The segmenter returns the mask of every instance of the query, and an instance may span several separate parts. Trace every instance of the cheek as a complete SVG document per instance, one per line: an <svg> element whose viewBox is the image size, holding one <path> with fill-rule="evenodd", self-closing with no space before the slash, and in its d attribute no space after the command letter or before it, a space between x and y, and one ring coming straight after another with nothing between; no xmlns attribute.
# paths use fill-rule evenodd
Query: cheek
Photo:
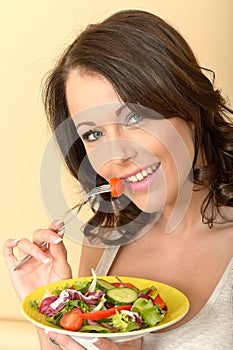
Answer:
<svg viewBox="0 0 233 350"><path fill-rule="evenodd" d="M85 147L88 158L90 162L96 173L105 178L106 178L109 171L111 158L112 159L114 159L114 154L113 156L111 149L109 144L108 146L108 142L104 142L106 143L101 143L98 145L93 146L89 147L88 145Z"/></svg>
<svg viewBox="0 0 233 350"><path fill-rule="evenodd" d="M178 140L171 140L171 147L164 153L163 172L166 184L167 196L177 196L179 192L186 182L192 179L192 167L194 152L194 148L192 143L188 144L183 142L175 142Z"/></svg>
<svg viewBox="0 0 233 350"><path fill-rule="evenodd" d="M174 128L169 129L166 135L162 140L164 147L164 151L162 151L163 156L165 161L164 164L164 168L165 176L170 177L170 181L168 177L168 183L173 181L173 177L176 177L180 183L189 173L192 169L192 165L194 157L194 144L190 129L186 124L181 124L178 129Z"/></svg>
<svg viewBox="0 0 233 350"><path fill-rule="evenodd" d="M163 173L162 168L161 171L157 179L156 184L155 184L149 188L148 187L148 191L133 193L130 198L140 210L141 210L148 213L153 213L162 211L165 205L167 192L166 180Z"/></svg>

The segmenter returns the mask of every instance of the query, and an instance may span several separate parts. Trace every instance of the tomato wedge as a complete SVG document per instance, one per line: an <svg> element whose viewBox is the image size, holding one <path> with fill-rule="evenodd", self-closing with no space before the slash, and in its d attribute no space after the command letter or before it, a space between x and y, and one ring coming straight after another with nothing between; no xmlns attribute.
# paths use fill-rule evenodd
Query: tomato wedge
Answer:
<svg viewBox="0 0 233 350"><path fill-rule="evenodd" d="M110 183L111 193L113 197L118 197L123 194L124 190L124 184L122 180L118 178L110 178Z"/></svg>
<svg viewBox="0 0 233 350"><path fill-rule="evenodd" d="M153 303L155 305L161 305L159 306L163 309L166 309L167 307L164 301L158 293L157 296L154 298Z"/></svg>
<svg viewBox="0 0 233 350"><path fill-rule="evenodd" d="M130 310L132 306L133 305L120 305L122 306L118 306L105 310L99 311L87 313L83 313L81 317L83 318L81 319L94 320L99 320L105 318L107 318L115 314L117 309L117 311L124 310Z"/></svg>
<svg viewBox="0 0 233 350"><path fill-rule="evenodd" d="M114 282L110 284L114 285L113 286L117 288L124 287L132 288L137 290L139 289L132 284L127 282L126 283L122 282L123 283L118 282Z"/></svg>
<svg viewBox="0 0 233 350"><path fill-rule="evenodd" d="M82 312L79 308L75 308L70 311L67 312L61 317L60 322L61 327L67 330L74 331L79 330L81 327L83 323Z"/></svg>

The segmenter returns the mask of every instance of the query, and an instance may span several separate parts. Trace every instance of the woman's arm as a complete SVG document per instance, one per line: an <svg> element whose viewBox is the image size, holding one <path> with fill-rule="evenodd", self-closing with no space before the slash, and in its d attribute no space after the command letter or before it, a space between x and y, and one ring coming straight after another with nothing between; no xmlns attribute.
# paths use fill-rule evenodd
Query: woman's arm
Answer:
<svg viewBox="0 0 233 350"><path fill-rule="evenodd" d="M83 347L71 338L71 337L53 332L49 332L49 336L53 339L60 345L63 350L81 350L85 349L90 350L99 350L97 349L104 350L141 350L141 344L142 346L141 338L133 341L124 343L120 345L119 345L108 340L103 338L92 338L94 339L89 341L91 342L85 344L85 348Z"/></svg>
<svg viewBox="0 0 233 350"><path fill-rule="evenodd" d="M57 226L54 222L49 229L42 229L35 231L32 242L26 239L15 240L11 239L7 240L4 247L4 255L8 267L11 280L19 299L22 300L27 294L43 285L58 281L61 279L67 279L72 277L71 269L67 261L67 252L61 238L56 233L62 223ZM51 332L47 335L43 329L37 328L38 337L40 342L41 350L57 350L61 349L68 350L84 350L85 348L69 337L65 335ZM91 268L95 269L103 253L104 249L85 246L82 249L80 265L80 276L85 276L90 275ZM141 340L135 342L118 345L105 339L99 339L94 345L91 342L90 349L113 350L137 350L141 349ZM29 254L33 256L25 265L15 271L14 268L24 256ZM49 244L40 249L37 244L45 241ZM18 247L20 259L18 260L14 253L15 247Z"/></svg>
<svg viewBox="0 0 233 350"><path fill-rule="evenodd" d="M62 240L62 236L55 233L63 224L62 222L54 222L49 229L41 229L34 232L32 242L24 238L17 240L10 239L5 242L3 253L7 264L11 281L20 301L21 301L32 291L44 285L64 279L72 278L71 268L67 262L67 252ZM42 350L59 349L59 347L55 345L50 341L49 336L45 334L43 330L38 328L37 330ZM14 270L20 260L28 254L33 256L30 260L18 269ZM41 249L37 245L44 241L49 244ZM14 250L18 247L19 255L19 260L15 255Z"/></svg>
<svg viewBox="0 0 233 350"><path fill-rule="evenodd" d="M50 336L45 334L44 330L40 328L37 328L37 330L40 346L42 350L58 350L62 349L58 343L51 337Z"/></svg>

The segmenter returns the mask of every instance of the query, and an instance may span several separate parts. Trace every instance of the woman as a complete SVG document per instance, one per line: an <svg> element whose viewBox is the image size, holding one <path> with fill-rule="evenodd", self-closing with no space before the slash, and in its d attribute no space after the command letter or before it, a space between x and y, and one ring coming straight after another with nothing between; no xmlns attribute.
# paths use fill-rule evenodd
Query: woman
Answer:
<svg viewBox="0 0 233 350"><path fill-rule="evenodd" d="M233 274L233 225L232 220L233 192L232 123L229 117L233 113L206 75L212 73L200 67L187 43L175 30L161 19L147 12L135 10L120 11L99 24L89 26L68 48L49 77L45 89L45 105L49 122L73 176L78 179L86 191L109 181L113 177L121 178L125 185L125 193L114 201L108 193L92 204L99 207L84 229L87 243L82 249L79 276L89 276L91 268L96 268L97 274L126 275L161 281L181 290L190 299L190 310L182 320L162 332L149 335L140 340L122 345L117 345L106 340L94 339L94 345L100 349L231 349L233 345L232 328L232 298ZM47 229L37 230L33 236L33 243L25 239L6 241L4 252L14 287L20 299L40 285L72 277L72 273L67 261L62 236L58 238L56 231L62 226L62 222L55 222ZM82 349L81 345L66 336L51 333L50 338L38 329L42 349L57 349L58 345L51 342L51 337L64 349ZM18 262L12 250L17 246L22 255L32 254L34 258L15 272L11 271ZM50 247L41 249L37 245L45 240ZM104 249L103 244L113 246Z"/></svg>

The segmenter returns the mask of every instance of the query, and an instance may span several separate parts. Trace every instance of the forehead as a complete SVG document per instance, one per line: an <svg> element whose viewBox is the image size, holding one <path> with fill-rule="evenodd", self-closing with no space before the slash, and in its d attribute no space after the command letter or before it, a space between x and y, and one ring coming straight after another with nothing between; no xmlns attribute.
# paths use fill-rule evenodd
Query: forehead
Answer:
<svg viewBox="0 0 233 350"><path fill-rule="evenodd" d="M70 115L73 116L82 111L86 110L91 109L95 106L99 106L107 104L116 103L121 103L120 99L110 82L102 76L96 74L94 75L81 73L78 69L71 71L68 76L66 83L66 95L67 103Z"/></svg>

